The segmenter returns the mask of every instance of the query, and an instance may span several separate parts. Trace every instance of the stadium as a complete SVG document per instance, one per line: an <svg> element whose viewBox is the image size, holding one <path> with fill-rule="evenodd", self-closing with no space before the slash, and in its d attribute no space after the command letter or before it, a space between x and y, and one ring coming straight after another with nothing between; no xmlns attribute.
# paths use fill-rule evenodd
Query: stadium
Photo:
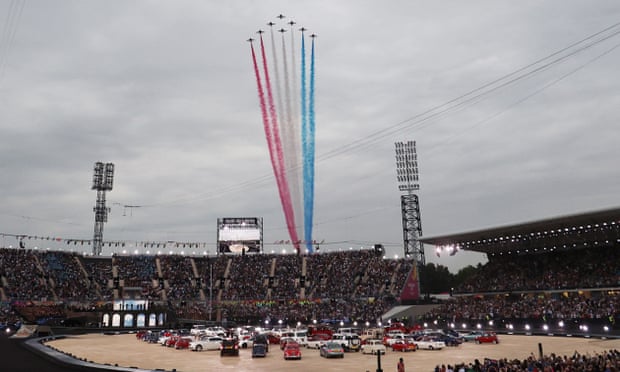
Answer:
<svg viewBox="0 0 620 372"><path fill-rule="evenodd" d="M423 243L435 245L438 253L457 254L461 250L476 250L487 254L488 262L480 266L445 299L428 296L403 301L401 294L415 268L412 259L387 259L376 249L316 253L311 255L237 254L222 254L212 257L190 257L179 255L115 255L111 257L95 257L60 251L41 251L16 247L0 249L2 312L4 334L37 339L42 347L50 340L69 334L107 333L112 334L152 330L189 328L197 324L233 329L244 326L271 328L305 328L314 326L351 327L363 330L400 324L410 329L452 329L460 331L489 331L504 335L572 337L611 339L618 338L619 296L617 247L620 240L620 209L616 208L459 234L422 238ZM15 345L36 351L37 347L14 340ZM424 294L425 282L421 274L420 285Z"/></svg>
<svg viewBox="0 0 620 372"><path fill-rule="evenodd" d="M26 6L26 0L8 1L0 45L3 207L0 216L0 371L352 371L417 370L429 372L616 372L620 367L620 210L617 206L617 81L618 4L566 4L559 13L557 4L453 4L446 8L430 2L286 2L264 2L185 2L181 5L137 2L122 7L101 3L63 2ZM428 161L428 187L421 195L416 140ZM93 206L84 171L94 160ZM399 198L394 192L394 149ZM424 200L425 231L423 235L420 200ZM457 260L458 273L447 269Z"/></svg>

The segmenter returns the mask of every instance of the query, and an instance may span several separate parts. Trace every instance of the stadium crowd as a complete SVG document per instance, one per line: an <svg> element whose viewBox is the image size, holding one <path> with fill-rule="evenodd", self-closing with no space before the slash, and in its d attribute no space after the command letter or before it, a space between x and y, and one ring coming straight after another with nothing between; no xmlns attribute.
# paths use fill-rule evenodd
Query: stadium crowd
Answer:
<svg viewBox="0 0 620 372"><path fill-rule="evenodd" d="M477 271L473 277L455 288L455 293L472 293L518 291L536 291L553 289L597 288L614 287L620 286L620 251L615 247L598 247L593 249L580 249L545 253L533 255L532 254L495 256L486 263L483 270Z"/></svg>
<svg viewBox="0 0 620 372"><path fill-rule="evenodd" d="M615 321L616 317L620 316L620 293L613 291L590 292L586 295L577 291L546 294L534 293L526 293L518 295L460 296L453 298L425 314L423 320L428 321L436 319L446 319L454 323L505 319L525 319L551 321L556 320L578 320L599 319Z"/></svg>
<svg viewBox="0 0 620 372"><path fill-rule="evenodd" d="M209 257L191 257L178 255L93 257L81 256L74 253L41 251L24 249L0 249L0 294L4 303L33 302L64 304L88 309L103 307L93 302L108 303L113 300L135 296L165 303L177 317L189 319L227 319L242 323L268 320L307 321L316 320L353 320L376 322L396 302L411 270L412 261L405 259L385 259L372 250L356 250L305 255L250 254L246 255L221 255ZM620 296L610 288L618 288L620 261L613 249L598 248L568 252L552 252L533 256L493 257L449 300L423 316L423 320L448 319L453 321L504 319L617 319L620 306ZM59 307L42 307L39 316L58 315ZM601 253L610 258L601 262ZM557 286L562 290L543 291Z"/></svg>
<svg viewBox="0 0 620 372"><path fill-rule="evenodd" d="M575 352L571 355L565 355L561 356L555 354L545 355L538 357L531 355L525 359L511 359L503 358L498 360L492 359L486 359L482 361L477 359L472 362L454 365L437 365L433 372L617 372L620 368L620 351L616 350L608 350L606 351L592 354Z"/></svg>

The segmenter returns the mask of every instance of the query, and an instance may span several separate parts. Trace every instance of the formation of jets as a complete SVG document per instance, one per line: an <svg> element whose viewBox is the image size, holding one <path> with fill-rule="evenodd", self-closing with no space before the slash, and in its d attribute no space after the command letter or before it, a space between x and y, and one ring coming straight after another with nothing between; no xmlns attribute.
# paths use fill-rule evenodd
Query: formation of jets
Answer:
<svg viewBox="0 0 620 372"><path fill-rule="evenodd" d="M291 26L292 30L293 26L297 23L292 20L287 23ZM286 18L286 16L282 14L280 14L276 17L281 20L285 18ZM268 26L272 27L277 24L271 21L267 23ZM308 30L304 27L302 27L298 30L303 33ZM279 29L278 32L283 33L287 31L286 29L282 28ZM264 31L260 29L256 32L260 35L266 31ZM253 37L246 40L250 43L254 41ZM314 38L318 36L315 34L311 34L309 37Z"/></svg>

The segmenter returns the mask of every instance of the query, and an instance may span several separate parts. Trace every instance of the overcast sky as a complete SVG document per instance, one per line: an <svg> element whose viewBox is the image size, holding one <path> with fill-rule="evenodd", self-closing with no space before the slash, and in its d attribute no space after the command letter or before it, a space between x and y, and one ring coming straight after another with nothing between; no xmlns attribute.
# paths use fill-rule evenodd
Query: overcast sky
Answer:
<svg viewBox="0 0 620 372"><path fill-rule="evenodd" d="M214 253L218 217L264 217L265 251L288 249L270 243L289 238L269 157L247 39L281 13L316 34L316 167L314 239L326 241L320 249L347 249L383 243L390 254L403 254L403 238L393 142L416 140L419 163L423 236L442 235L619 206L620 102L620 26L598 33L620 22L620 4L617 0L601 1L333 1L1 1L0 80L0 233L92 240L96 193L91 190L93 164L98 161L115 163L114 189L106 195L110 213L103 240L206 242ZM462 252L451 258L437 258L429 245L425 258L455 270L482 257ZM16 239L3 236L2 245L16 245Z"/></svg>

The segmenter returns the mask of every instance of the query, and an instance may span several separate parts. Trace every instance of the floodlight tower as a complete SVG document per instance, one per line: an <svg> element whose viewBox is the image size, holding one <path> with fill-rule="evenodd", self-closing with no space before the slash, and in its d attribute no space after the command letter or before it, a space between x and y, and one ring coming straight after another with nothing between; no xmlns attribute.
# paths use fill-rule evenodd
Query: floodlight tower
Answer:
<svg viewBox="0 0 620 372"><path fill-rule="evenodd" d="M95 219L93 245L93 255L96 256L101 255L103 236L103 227L105 222L107 222L107 216L110 210L110 209L106 207L106 191L111 191L113 187L114 163L108 163L96 162L94 166L93 184L91 189L97 191L97 197L96 204L93 210L95 214Z"/></svg>
<svg viewBox="0 0 620 372"><path fill-rule="evenodd" d="M399 191L404 192L401 196L401 207L405 257L412 257L418 267L425 266L424 248L419 239L422 235L421 219L420 215L419 198L414 192L419 190L419 178L417 157L415 141L395 142L396 160L397 176Z"/></svg>

